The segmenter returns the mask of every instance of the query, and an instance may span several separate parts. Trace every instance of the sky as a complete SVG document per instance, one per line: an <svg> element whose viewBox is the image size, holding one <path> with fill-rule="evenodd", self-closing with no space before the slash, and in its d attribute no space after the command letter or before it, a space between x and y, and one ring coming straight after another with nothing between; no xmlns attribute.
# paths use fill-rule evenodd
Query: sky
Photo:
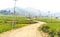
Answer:
<svg viewBox="0 0 60 37"><path fill-rule="evenodd" d="M28 7L38 9L42 11L47 11L56 12L60 12L60 0L17 0L16 6L22 8L30 8ZM0 11L2 9L14 7L14 0L0 0Z"/></svg>

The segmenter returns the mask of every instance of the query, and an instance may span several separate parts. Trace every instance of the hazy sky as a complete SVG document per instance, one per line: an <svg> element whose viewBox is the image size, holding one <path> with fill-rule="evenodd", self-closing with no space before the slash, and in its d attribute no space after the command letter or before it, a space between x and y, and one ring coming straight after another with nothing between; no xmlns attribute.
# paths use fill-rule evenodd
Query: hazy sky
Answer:
<svg viewBox="0 0 60 37"><path fill-rule="evenodd" d="M56 12L60 12L60 0L18 0L17 2L17 6L21 8L25 8L30 7L41 10L42 11L49 11ZM14 0L0 0L0 9L12 7L14 7Z"/></svg>

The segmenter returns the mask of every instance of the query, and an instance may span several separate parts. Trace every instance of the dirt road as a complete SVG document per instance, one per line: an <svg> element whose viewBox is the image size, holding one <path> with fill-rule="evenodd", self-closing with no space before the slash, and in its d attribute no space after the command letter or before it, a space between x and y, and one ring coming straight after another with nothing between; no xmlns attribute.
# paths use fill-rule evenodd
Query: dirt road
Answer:
<svg viewBox="0 0 60 37"><path fill-rule="evenodd" d="M43 25L45 23L43 22L40 22L30 25L24 27L14 30L9 31L2 34L0 34L0 37L42 37L41 33L37 30L39 26Z"/></svg>

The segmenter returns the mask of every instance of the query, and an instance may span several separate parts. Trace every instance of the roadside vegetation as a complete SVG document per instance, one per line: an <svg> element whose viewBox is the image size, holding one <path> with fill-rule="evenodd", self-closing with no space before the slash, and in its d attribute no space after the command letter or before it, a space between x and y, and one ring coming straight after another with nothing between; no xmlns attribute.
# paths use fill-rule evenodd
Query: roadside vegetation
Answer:
<svg viewBox="0 0 60 37"><path fill-rule="evenodd" d="M35 23L37 23L32 20L25 17L15 16L16 17L10 16L0 16L0 33L1 33L14 29L18 28L29 25Z"/></svg>
<svg viewBox="0 0 60 37"><path fill-rule="evenodd" d="M50 37L60 37L60 19L52 18L37 18L36 20L42 21L47 23L46 24L41 26L40 28L39 26L39 31L41 31L48 34L49 36Z"/></svg>

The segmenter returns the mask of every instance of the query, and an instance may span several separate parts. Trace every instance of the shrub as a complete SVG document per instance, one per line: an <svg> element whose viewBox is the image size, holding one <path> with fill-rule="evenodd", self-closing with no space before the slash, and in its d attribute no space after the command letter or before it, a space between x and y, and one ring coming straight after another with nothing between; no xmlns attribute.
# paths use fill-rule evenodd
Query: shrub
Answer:
<svg viewBox="0 0 60 37"><path fill-rule="evenodd" d="M49 31L49 27L47 26L43 26L41 29L42 31L48 33Z"/></svg>

